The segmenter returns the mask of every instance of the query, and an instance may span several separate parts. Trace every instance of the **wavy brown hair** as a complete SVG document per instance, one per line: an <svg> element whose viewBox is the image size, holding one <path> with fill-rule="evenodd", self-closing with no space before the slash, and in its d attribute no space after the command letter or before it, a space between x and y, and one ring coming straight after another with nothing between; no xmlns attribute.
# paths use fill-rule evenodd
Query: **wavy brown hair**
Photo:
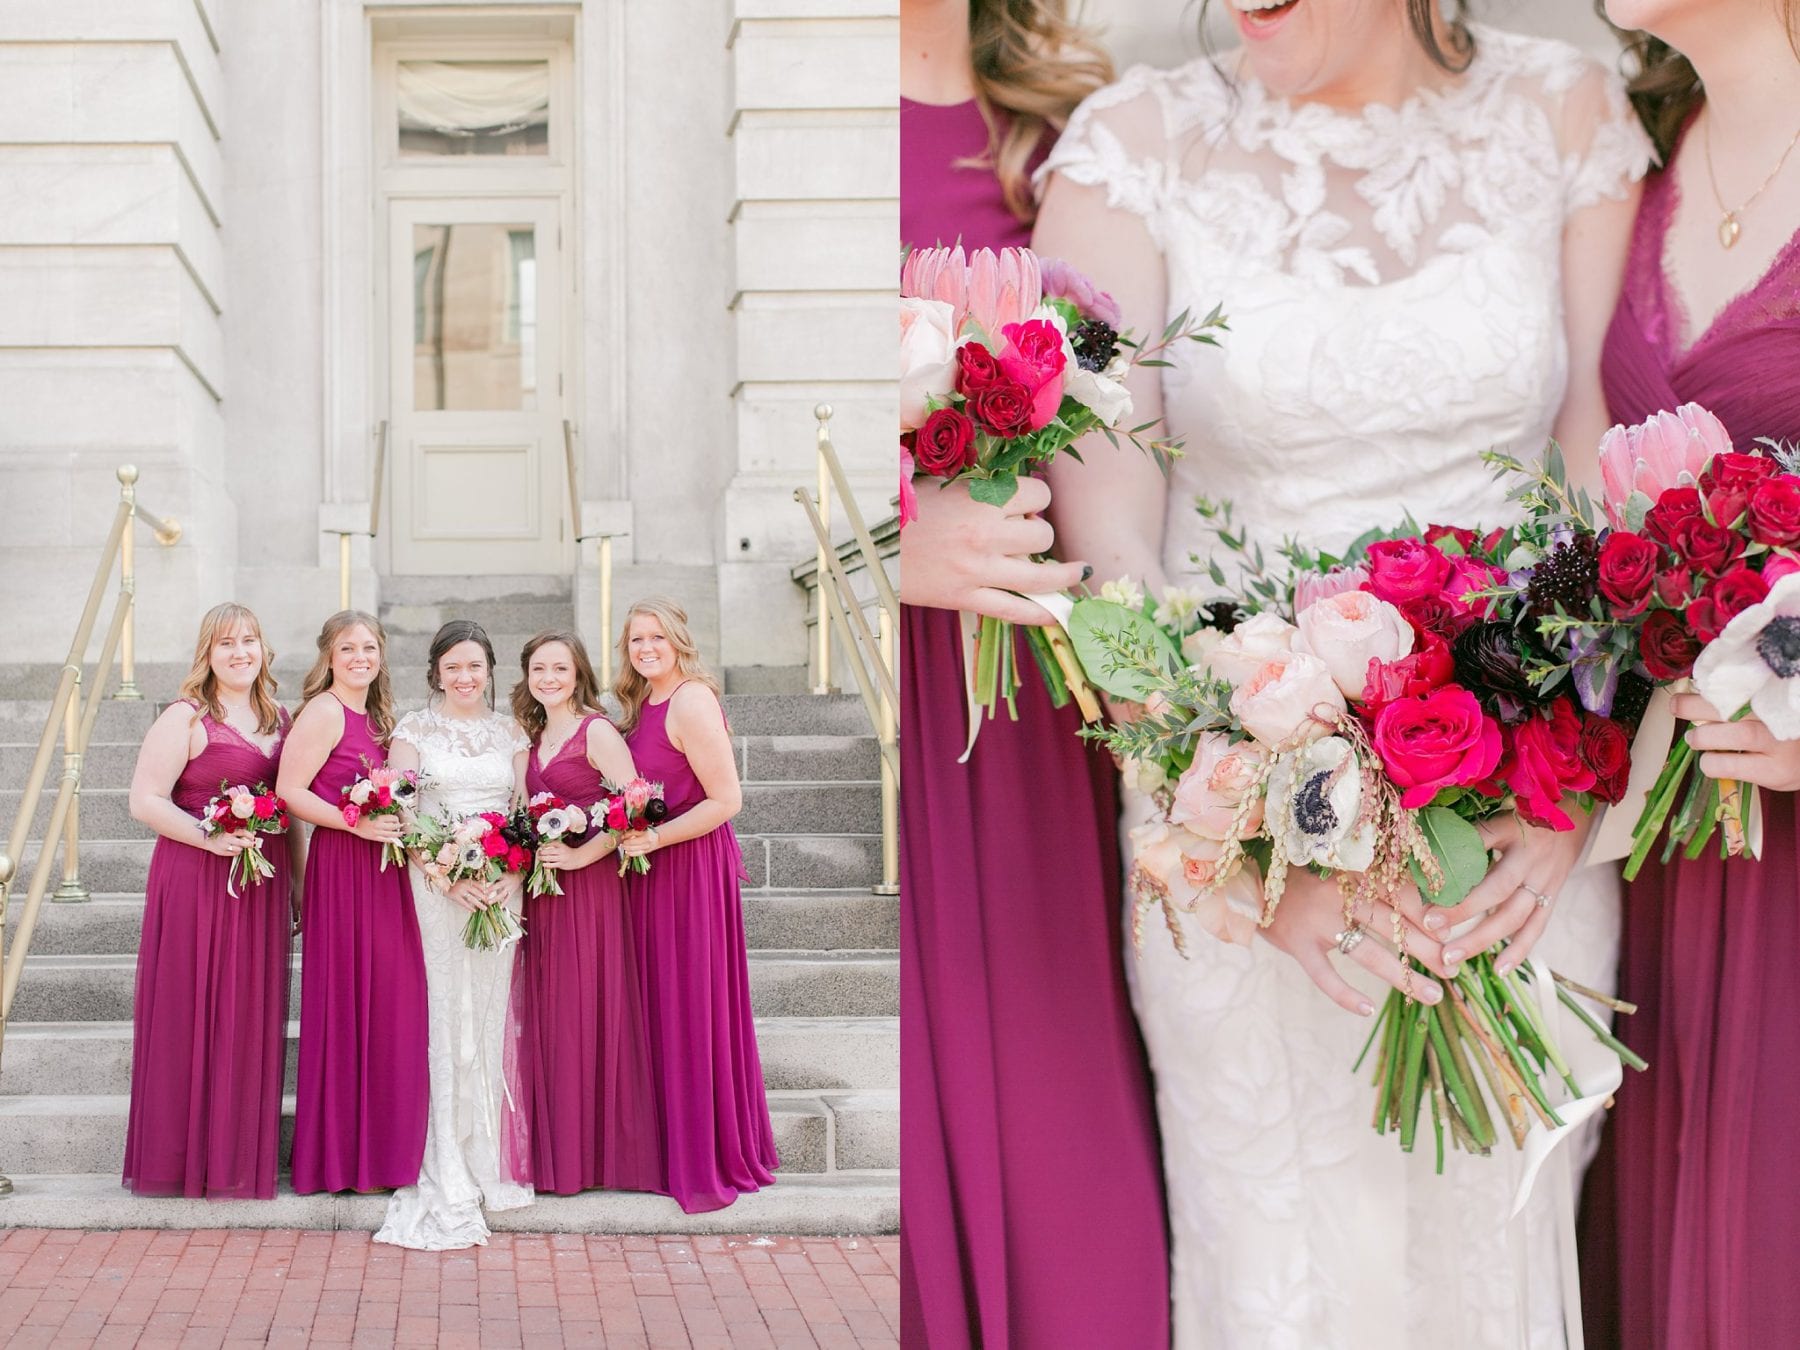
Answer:
<svg viewBox="0 0 1800 1350"><path fill-rule="evenodd" d="M343 610L325 620L316 641L317 657L302 686L303 703L332 688L334 678L331 661L332 649L340 636L357 626L366 627L377 641L380 668L368 689L366 711L371 731L378 741L385 743L395 724L394 705L386 651L386 632L377 619L363 611Z"/></svg>
<svg viewBox="0 0 1800 1350"><path fill-rule="evenodd" d="M635 729L644 703L650 692L649 682L632 667L629 654L629 636L633 619L645 616L656 618L675 650L677 671L688 680L701 682L722 699L722 686L704 664L691 634L685 610L673 599L653 597L634 602L625 616L618 643L620 671L614 682L613 691L621 707L619 730L625 734Z"/></svg>
<svg viewBox="0 0 1800 1350"><path fill-rule="evenodd" d="M601 712L599 683L584 644L575 632L562 630L546 630L535 635L523 646L520 658L521 678L511 692L511 706L515 718L533 744L539 741L546 727L547 717L543 707L529 689L529 673L532 656L541 648L552 643L561 643L569 649L575 673L575 686L569 701L577 716Z"/></svg>
<svg viewBox="0 0 1800 1350"><path fill-rule="evenodd" d="M1661 160L1666 165L1683 128L1705 100L1704 86L1688 58L1665 42L1644 31L1623 30L1610 23L1603 0L1593 0L1597 15L1623 39L1628 77L1628 95ZM1800 60L1800 0L1778 0L1793 51Z"/></svg>
<svg viewBox="0 0 1800 1350"><path fill-rule="evenodd" d="M264 640L259 620L248 607L231 601L213 607L202 618L196 644L193 665L179 692L179 699L193 702L197 706L196 718L203 713L220 722L225 721L225 711L218 697L218 680L211 667L211 648L224 635L246 631L255 636L262 648L262 664L250 691L250 702L257 719L257 734L270 735L280 728L280 711L276 696L278 683L271 671L274 655Z"/></svg>
<svg viewBox="0 0 1800 1350"><path fill-rule="evenodd" d="M979 164L995 171L1006 205L1020 221L1030 224L1037 210L1029 181L1029 165L1048 129L1061 130L1078 103L1114 78L1111 61L1089 33L1068 18L1066 0L970 0L970 46L976 98L989 131L988 147Z"/></svg>

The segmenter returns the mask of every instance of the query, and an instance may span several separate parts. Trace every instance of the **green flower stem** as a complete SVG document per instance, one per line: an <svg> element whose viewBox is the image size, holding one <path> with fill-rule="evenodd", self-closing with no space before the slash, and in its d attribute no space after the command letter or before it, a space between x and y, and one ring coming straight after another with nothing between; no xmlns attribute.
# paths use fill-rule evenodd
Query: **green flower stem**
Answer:
<svg viewBox="0 0 1800 1350"><path fill-rule="evenodd" d="M1532 1025L1537 1039L1548 1059L1575 1097L1580 1097L1581 1091L1547 1026L1518 969L1516 969L1498 978L1513 995L1517 1006Z"/></svg>
<svg viewBox="0 0 1800 1350"><path fill-rule="evenodd" d="M1400 994L1396 991L1391 993L1384 1007L1387 1025L1377 1066L1377 1076L1379 1087L1375 1117L1375 1127L1379 1133L1385 1133L1394 1124L1397 1114L1394 1107L1394 1099L1403 1032L1402 1027L1403 1013Z"/></svg>
<svg viewBox="0 0 1800 1350"><path fill-rule="evenodd" d="M1495 1012L1479 991L1467 999L1467 1005L1475 1010L1478 1020L1490 1038L1505 1056L1520 1086L1527 1095L1528 1102L1548 1125L1559 1126L1563 1123L1556 1115L1538 1083L1538 1072L1529 1062L1514 1036L1505 1018ZM1466 968L1456 983L1467 993L1481 990L1481 983Z"/></svg>
<svg viewBox="0 0 1800 1350"><path fill-rule="evenodd" d="M1600 1042L1615 1053L1624 1062L1640 1072L1648 1068L1647 1062L1617 1039L1572 996L1568 990L1558 987L1558 997L1587 1027Z"/></svg>
<svg viewBox="0 0 1800 1350"><path fill-rule="evenodd" d="M1387 1022L1392 1001L1391 996L1377 1012L1369 1037L1353 1065L1352 1072L1359 1072L1377 1036L1381 1034ZM1380 1076L1380 1061L1378 1056L1376 1075Z"/></svg>
<svg viewBox="0 0 1800 1350"><path fill-rule="evenodd" d="M996 704L999 667L998 659L1004 629L1009 626L1002 621L983 615L978 629L974 683L977 704L991 716Z"/></svg>
<svg viewBox="0 0 1800 1350"><path fill-rule="evenodd" d="M1476 1109L1470 1102L1471 1093L1462 1071L1456 1062L1442 1023L1444 1014L1441 1008L1435 1007L1429 1010L1428 1029L1433 1054L1434 1074L1442 1080L1442 1088L1455 1103L1456 1112L1477 1139L1481 1137L1474 1128L1477 1117ZM1479 1095L1477 1090L1473 1095L1478 1099Z"/></svg>
<svg viewBox="0 0 1800 1350"><path fill-rule="evenodd" d="M1445 1161L1444 1134L1444 1118L1449 1112L1445 1097L1445 1091L1435 1054L1427 1053L1426 1060L1428 1070L1435 1148L1435 1170L1438 1175L1442 1175Z"/></svg>
<svg viewBox="0 0 1800 1350"><path fill-rule="evenodd" d="M1424 1084L1422 1074L1426 1037L1424 1033L1427 1010L1423 1005L1415 1005L1415 1010L1408 1014L1405 1049L1406 1057L1401 1095L1400 1144L1403 1151L1412 1152L1415 1143L1418 1111Z"/></svg>
<svg viewBox="0 0 1800 1350"><path fill-rule="evenodd" d="M1622 870L1623 879L1630 882L1637 876L1674 804L1676 793L1693 762L1694 752L1684 738L1679 738L1652 789L1644 811L1633 831L1634 846Z"/></svg>
<svg viewBox="0 0 1800 1350"><path fill-rule="evenodd" d="M1029 649L1045 683L1053 707L1060 708L1067 704L1071 696L1067 681L1052 649L1048 629L1034 626L1026 629Z"/></svg>

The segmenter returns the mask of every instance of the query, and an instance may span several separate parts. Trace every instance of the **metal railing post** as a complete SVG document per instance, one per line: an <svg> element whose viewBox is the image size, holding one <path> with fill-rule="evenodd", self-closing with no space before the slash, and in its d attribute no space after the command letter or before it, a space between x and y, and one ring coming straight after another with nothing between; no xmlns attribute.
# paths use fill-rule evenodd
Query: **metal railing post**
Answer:
<svg viewBox="0 0 1800 1350"><path fill-rule="evenodd" d="M136 512L135 485L139 472L134 465L122 465L116 471L116 476L121 485L121 497L130 509L130 516L121 541L121 589L133 611L135 594L134 531ZM121 681L112 698L123 701L142 701L143 696L135 681L135 612L127 614L121 641Z"/></svg>
<svg viewBox="0 0 1800 1350"><path fill-rule="evenodd" d="M889 697L883 696L879 732L881 743L890 749L881 758L882 881L872 889L878 895L897 895L899 891L899 857L898 826L899 818L898 779L893 752L897 745L897 709ZM897 677L893 621L886 609L881 608L878 615L880 657L883 666Z"/></svg>
<svg viewBox="0 0 1800 1350"><path fill-rule="evenodd" d="M813 690L815 694L824 695L832 693L830 673L831 655L830 613L823 601L823 589L827 582L830 549L829 545L831 521L831 483L829 467L826 456L829 443L829 421L834 412L829 404L821 403L815 407L814 414L819 424L817 434L817 468L818 486L817 507L822 528L817 560L817 574L821 597L817 620L817 682Z"/></svg>
<svg viewBox="0 0 1800 1350"><path fill-rule="evenodd" d="M78 902L90 899L89 889L81 882L79 873L80 785L83 763L80 720L81 670L74 668L74 684L65 708L64 725L64 780L69 784L72 796L67 815L64 836L63 880L51 897L55 902ZM51 841L46 839L46 848L51 847ZM126 538L131 536L128 528Z"/></svg>
<svg viewBox="0 0 1800 1350"><path fill-rule="evenodd" d="M5 925L7 902L15 866L14 860L6 853L0 852L0 958L5 954ZM13 1183L4 1173L0 1173L0 1197L9 1196L13 1190ZM0 1055L3 1055L6 1024L6 1018L0 1015Z"/></svg>
<svg viewBox="0 0 1800 1350"><path fill-rule="evenodd" d="M602 692L611 687L613 676L613 650L612 627L613 618L612 571L612 535L601 535L599 540L600 642L601 672L600 679Z"/></svg>

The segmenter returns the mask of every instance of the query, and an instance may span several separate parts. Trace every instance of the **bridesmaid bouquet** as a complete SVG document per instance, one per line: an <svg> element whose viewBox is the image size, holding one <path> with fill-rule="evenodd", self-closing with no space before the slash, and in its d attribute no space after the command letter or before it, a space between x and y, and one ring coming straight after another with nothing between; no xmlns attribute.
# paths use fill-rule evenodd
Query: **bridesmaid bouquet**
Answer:
<svg viewBox="0 0 1800 1350"><path fill-rule="evenodd" d="M568 836L586 833L589 819L583 809L552 793L544 792L531 798L526 807L536 844L559 842ZM527 893L533 896L564 894L555 869L547 867L535 858L535 850L533 864L526 883Z"/></svg>
<svg viewBox="0 0 1800 1350"><path fill-rule="evenodd" d="M227 893L236 899L239 885L247 889L274 875L274 866L263 853L261 835L283 835L290 826L285 802L261 782L253 786L231 785L221 781L219 794L210 800L199 823L202 836L209 839L224 833L246 833L251 843L232 860L228 876Z"/></svg>
<svg viewBox="0 0 1800 1350"><path fill-rule="evenodd" d="M1361 940L1354 913L1366 901L1388 902L1410 881L1431 905L1456 905L1483 879L1491 861L1475 825L1511 809L1538 827L1573 829L1565 799L1585 809L1624 795L1633 720L1649 690L1641 680L1596 710L1563 679L1532 678L1545 659L1536 630L1580 591L1582 553L1541 518L1487 534L1448 525L1383 533L1357 541L1341 559L1288 544L1279 576L1231 530L1229 508L1199 503L1227 546L1242 556L1245 594L1213 604L1173 591L1154 604L1134 589L1076 602L1070 632L1089 677L1111 695L1147 705L1142 720L1088 733L1124 758L1157 805L1156 819L1133 831L1134 944L1146 911L1160 909L1177 947L1186 953L1177 913L1196 913L1213 937L1245 944L1275 917L1292 867L1335 876L1344 897L1346 943ZM1497 1140L1496 1112L1520 1146L1534 1116L1552 1128L1563 1124L1544 1082L1552 1073L1583 1095L1549 1030L1534 967L1498 973L1493 950L1467 959L1435 1008L1393 991L1377 1019L1376 1126L1412 1150L1422 1107L1429 1097L1441 1171L1445 1136L1467 1151L1486 1154ZM1624 1062L1645 1066L1573 998L1574 993L1631 1010L1551 973L1556 998ZM1409 972L1403 928L1392 939Z"/></svg>
<svg viewBox="0 0 1800 1350"><path fill-rule="evenodd" d="M1604 514L1583 494L1568 492L1554 463L1532 474L1516 496L1540 526L1560 533L1566 553L1580 559L1581 584L1539 626L1543 640L1530 665L1533 678L1551 682L1569 674L1588 706L1604 705L1629 684L1696 690L1730 720L1754 712L1779 740L1800 738L1800 583L1800 489L1800 453L1769 443L1766 454L1736 452L1721 422L1705 409L1692 403L1634 426L1613 427L1600 442ZM1718 831L1722 856L1760 853L1760 809L1755 789L1693 773L1698 753L1674 736L1675 720L1661 697L1646 718L1636 749L1631 799L1644 801L1629 835L1623 876L1634 878L1662 836L1661 858L1700 856ZM1525 471L1516 461L1494 457L1506 470Z"/></svg>
<svg viewBox="0 0 1800 1350"><path fill-rule="evenodd" d="M1132 408L1124 380L1133 365L1166 366L1162 354L1180 340L1216 345L1215 332L1226 327L1217 309L1197 323L1184 311L1146 348L1120 330L1121 315L1113 299L1074 270L1024 249L978 250L969 256L960 247L913 250L903 264L901 284L901 494L903 527L912 514L914 475L967 483L972 499L998 506L1013 498L1020 476L1038 471L1094 430L1116 445L1121 435L1165 463L1179 452L1175 441L1139 439L1156 424L1122 428ZM975 630L968 675L972 746L982 713L991 718L1002 698L1016 721L1015 698L1020 685L1011 623L970 616ZM1059 628L1028 628L1030 648L1056 707L1075 697L1090 723L1101 715Z"/></svg>
<svg viewBox="0 0 1800 1350"><path fill-rule="evenodd" d="M603 823L616 842L626 834L646 830L668 818L663 785L637 777L621 788L608 787L610 793L592 807L590 814L593 821ZM648 856L622 856L619 869L621 878L629 870L641 875L651 870Z"/></svg>
<svg viewBox="0 0 1800 1350"><path fill-rule="evenodd" d="M415 770L398 770L387 766L369 767L365 758L366 774L341 790L341 814L347 825L353 829L362 817L389 814L401 816L403 820L416 810L419 798L420 776ZM390 862L404 867L407 859L405 841L385 843L381 851L380 869L385 871Z"/></svg>
<svg viewBox="0 0 1800 1350"><path fill-rule="evenodd" d="M421 858L421 867L436 888L444 891L463 879L485 884L532 868L532 822L524 809L510 812L479 812L454 820L426 817L406 843ZM520 917L502 902L495 902L472 913L463 931L464 946L474 950L500 950L524 936Z"/></svg>

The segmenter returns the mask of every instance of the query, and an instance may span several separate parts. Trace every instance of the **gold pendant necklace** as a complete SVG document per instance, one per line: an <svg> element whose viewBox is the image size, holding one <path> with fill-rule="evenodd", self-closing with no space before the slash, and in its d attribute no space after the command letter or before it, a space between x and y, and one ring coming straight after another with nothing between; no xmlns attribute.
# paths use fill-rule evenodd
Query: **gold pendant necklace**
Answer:
<svg viewBox="0 0 1800 1350"><path fill-rule="evenodd" d="M1742 214L1776 178L1800 139L1800 130L1790 141L1774 167L1756 190L1734 209L1726 206L1718 185L1714 169L1711 136L1712 119L1708 108L1702 115L1705 119L1703 130L1705 156L1709 179L1715 202L1722 213L1717 229L1718 240L1722 249L1729 250L1736 244L1741 232L1740 218Z"/></svg>

